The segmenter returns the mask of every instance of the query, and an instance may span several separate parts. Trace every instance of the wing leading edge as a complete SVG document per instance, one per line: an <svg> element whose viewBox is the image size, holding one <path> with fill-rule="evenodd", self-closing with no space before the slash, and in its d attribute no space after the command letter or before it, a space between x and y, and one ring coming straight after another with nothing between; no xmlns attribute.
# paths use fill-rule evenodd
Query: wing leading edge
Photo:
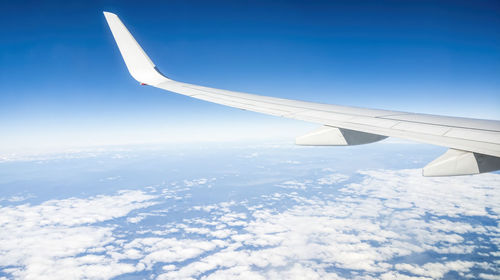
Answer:
<svg viewBox="0 0 500 280"><path fill-rule="evenodd" d="M172 92L207 101L246 110L321 124L321 128L296 139L298 145L355 145L375 142L391 136L450 148L445 154L432 162L423 169L423 176L444 176L476 174L500 169L500 121L475 119L432 115L324 104L278 98L212 88L170 80L161 73L117 16L108 12L103 12L130 74L139 82Z"/></svg>

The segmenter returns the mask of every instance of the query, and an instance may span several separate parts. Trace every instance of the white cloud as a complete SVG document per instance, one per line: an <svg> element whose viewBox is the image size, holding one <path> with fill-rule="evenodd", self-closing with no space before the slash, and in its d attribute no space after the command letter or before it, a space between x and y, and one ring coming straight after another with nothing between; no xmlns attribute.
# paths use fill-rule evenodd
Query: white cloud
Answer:
<svg viewBox="0 0 500 280"><path fill-rule="evenodd" d="M21 202L29 199L35 197L34 195L30 194L22 195L24 194L17 194L19 195L15 195L8 197L0 198L0 201L7 201L16 203L17 202Z"/></svg>
<svg viewBox="0 0 500 280"><path fill-rule="evenodd" d="M96 226L92 224L124 216L133 210L147 207L153 204L152 199L156 197L139 191L121 191L118 195L108 196L102 195L86 199L74 198L47 201L39 205L32 206L28 204L0 208L0 267L10 267L7 271L15 277L26 279L51 279L86 278L106 279L124 273L142 269L132 264L121 263L115 260L108 254L101 253L114 250L111 244L115 239L112 226Z"/></svg>
<svg viewBox="0 0 500 280"><path fill-rule="evenodd" d="M205 252L213 250L218 246L221 245L216 242L192 240L188 239L180 240L173 238L139 238L135 239L131 242L127 243L122 247L125 249L134 249L140 251L145 256L139 261L145 264L148 269L154 264L160 262L164 263L179 262L196 257ZM127 257L121 256L125 259Z"/></svg>
<svg viewBox="0 0 500 280"><path fill-rule="evenodd" d="M201 185L203 185L210 181L214 181L215 180L214 178L210 179L204 178L199 178L201 179L185 180L183 181L184 185L188 187L196 186Z"/></svg>
<svg viewBox="0 0 500 280"><path fill-rule="evenodd" d="M318 179L317 182L320 185L331 185L339 183L347 180L349 177L343 174L333 173L335 174L331 174Z"/></svg>
<svg viewBox="0 0 500 280"><path fill-rule="evenodd" d="M306 182L292 181L291 179L290 181L286 181L278 185L280 187L288 189L300 189L305 190L307 187Z"/></svg>
<svg viewBox="0 0 500 280"><path fill-rule="evenodd" d="M469 257L478 248L475 242L468 241L466 235L478 234L499 245L494 238L500 234L498 227L488 228L480 224L457 218L480 216L499 220L500 200L496 190L499 186L500 176L495 174L480 176L456 178L423 178L418 170L387 171L362 171L365 177L361 182L349 184L340 189L341 193L310 198L302 197L295 193L264 196L269 201L293 197L298 204L281 212L268 208L248 206L249 215L231 210L228 205L218 205L214 213L222 213L217 220L221 225L236 216L243 228L226 241L225 246L187 264L160 275L160 279L206 278L211 279L273 279L277 278L296 279L350 278L369 279L438 279L452 271L463 277L470 274L473 267L489 270L490 274L499 270L480 262L456 260L413 264L411 256L432 252L445 256L450 253ZM345 176L329 176L319 179L317 183L334 183L338 180L347 180ZM337 274L339 270L354 272L346 275ZM197 232L213 238L209 232L204 233L199 228ZM205 221L210 227L214 227L213 221ZM300 185L301 181L294 181L294 185ZM198 217L197 224L204 225ZM218 212L223 206L227 210ZM230 203L235 207L239 203Z"/></svg>
<svg viewBox="0 0 500 280"><path fill-rule="evenodd" d="M254 153L248 154L241 156L244 158L249 158L247 159L254 158L255 158L259 156L259 153L255 152Z"/></svg>
<svg viewBox="0 0 500 280"><path fill-rule="evenodd" d="M425 276L434 279L438 279L443 277L446 273L450 271L461 272L467 272L470 268L474 266L474 262L462 261L452 261L454 262L432 263L427 263L421 266L414 265L408 264L396 264L395 266L397 270L410 272L415 275Z"/></svg>
<svg viewBox="0 0 500 280"><path fill-rule="evenodd" d="M169 216L172 199L164 208L140 212L145 208L159 201L160 197L140 191L125 191L113 196L99 196L87 199L75 199L53 200L33 206L27 204L0 208L0 264L4 272L19 278L32 278L36 275L47 275L49 279L68 278L108 278L131 272L159 270L159 279L426 279L442 278L449 272L457 273L461 277L491 278L499 273L497 255L486 244L500 246L500 229L496 225L500 219L500 175L494 174L455 178L423 178L418 170L386 171L362 171L363 178L359 181L334 188L321 187L321 192L303 194L287 189L242 201L232 200L207 205L189 206L185 218L158 225L156 229L141 228L130 235L116 233L120 226L110 222L117 218L141 225L141 219L149 215ZM331 173L316 180L294 180L281 184L300 187L338 184L347 180L348 176ZM489 264L472 259L480 248L484 257L496 258L497 264ZM183 180L183 186L207 185L216 179ZM485 225L474 221L480 218L496 222ZM181 189L171 189L167 193L175 197ZM440 256L427 261L424 257L427 253ZM453 254L454 260L446 259L447 254ZM473 269L481 269L480 274Z"/></svg>
<svg viewBox="0 0 500 280"><path fill-rule="evenodd" d="M479 276L481 279L490 280L496 280L500 279L500 275L494 275L490 274L480 273Z"/></svg>

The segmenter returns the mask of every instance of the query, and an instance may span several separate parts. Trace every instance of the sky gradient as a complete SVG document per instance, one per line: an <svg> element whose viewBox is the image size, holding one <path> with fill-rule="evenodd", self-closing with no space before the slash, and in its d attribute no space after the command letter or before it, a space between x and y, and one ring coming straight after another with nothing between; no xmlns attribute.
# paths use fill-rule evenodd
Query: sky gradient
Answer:
<svg viewBox="0 0 500 280"><path fill-rule="evenodd" d="M209 86L272 96L335 104L500 120L500 5L498 1L274 1L167 1L160 3L116 1L83 1L79 3L27 1L11 1L0 4L0 153L94 145L179 141L216 141L246 139L292 138L316 126L301 122L246 112L184 97L149 87L141 87L128 73L101 11L115 12L119 16L162 72L172 79Z"/></svg>

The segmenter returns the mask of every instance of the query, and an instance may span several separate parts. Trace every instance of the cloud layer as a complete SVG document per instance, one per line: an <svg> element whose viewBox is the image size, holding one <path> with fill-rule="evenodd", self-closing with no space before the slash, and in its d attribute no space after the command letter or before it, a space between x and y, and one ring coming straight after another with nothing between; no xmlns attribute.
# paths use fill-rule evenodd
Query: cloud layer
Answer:
<svg viewBox="0 0 500 280"><path fill-rule="evenodd" d="M4 272L17 278L28 279L45 279L92 278L108 278L121 274L138 270L136 266L129 264L121 263L105 252L113 248L117 238L113 233L115 226L111 224L100 225L100 223L123 217L131 211L153 205L151 199L155 197L140 191L123 191L113 196L100 196L83 199L74 198L48 201L36 206L25 204L13 207L0 207L0 265Z"/></svg>
<svg viewBox="0 0 500 280"><path fill-rule="evenodd" d="M87 278L104 279L127 274L164 279L437 279L445 277L494 279L500 272L500 256L497 252L500 244L500 192L500 175L496 174L449 178L426 178L421 176L419 170L378 170L362 171L354 178L326 170L323 175L314 179L286 180L276 185L275 191L241 200L231 200L208 204L194 204L182 209L182 217L174 218L172 207L190 198L192 194L201 188L217 189L217 179L192 179L162 188L149 188L142 191L123 191L115 195L76 199L53 200L34 206L26 204L0 208L0 266L5 276L28 279L50 279Z"/></svg>

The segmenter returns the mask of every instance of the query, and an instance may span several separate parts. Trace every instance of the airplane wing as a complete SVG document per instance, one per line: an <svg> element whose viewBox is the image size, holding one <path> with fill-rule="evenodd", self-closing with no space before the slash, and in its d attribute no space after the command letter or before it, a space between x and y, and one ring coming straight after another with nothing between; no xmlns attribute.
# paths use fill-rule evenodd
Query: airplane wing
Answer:
<svg viewBox="0 0 500 280"><path fill-rule="evenodd" d="M103 12L130 74L140 83L195 98L245 110L321 124L321 127L303 136L297 137L296 144L303 145L345 146L371 143L390 137L396 137L450 148L447 152L423 168L423 176L446 176L475 174L500 170L500 121L465 118L412 113L324 104L271 97L200 86L171 80L162 74L116 15L108 12Z"/></svg>

